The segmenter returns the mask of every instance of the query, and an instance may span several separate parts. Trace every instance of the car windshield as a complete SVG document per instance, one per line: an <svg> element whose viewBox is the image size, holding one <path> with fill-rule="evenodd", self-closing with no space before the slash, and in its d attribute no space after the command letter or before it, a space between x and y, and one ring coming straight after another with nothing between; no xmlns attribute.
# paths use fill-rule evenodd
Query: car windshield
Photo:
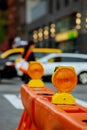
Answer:
<svg viewBox="0 0 87 130"><path fill-rule="evenodd" d="M58 56L50 58L49 57L48 62L86 62L87 60L87 59L83 58L73 57L69 57L65 56L67 57L63 56L59 56L57 57Z"/></svg>
<svg viewBox="0 0 87 130"><path fill-rule="evenodd" d="M14 54L10 55L6 58L9 60L14 61L16 58L21 56L21 54Z"/></svg>
<svg viewBox="0 0 87 130"><path fill-rule="evenodd" d="M44 53L38 52L34 52L36 59L42 58L43 57L51 53Z"/></svg>

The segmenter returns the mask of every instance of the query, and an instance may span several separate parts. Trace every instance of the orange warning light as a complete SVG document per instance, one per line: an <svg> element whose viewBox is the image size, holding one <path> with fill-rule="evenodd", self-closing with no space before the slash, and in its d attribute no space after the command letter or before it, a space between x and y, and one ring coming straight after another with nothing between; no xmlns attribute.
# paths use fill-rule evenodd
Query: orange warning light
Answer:
<svg viewBox="0 0 87 130"><path fill-rule="evenodd" d="M44 72L43 66L42 66L40 62L34 62L36 61L32 62L34 61L30 62L28 69L28 73L31 78L34 79L39 79L43 76Z"/></svg>
<svg viewBox="0 0 87 130"><path fill-rule="evenodd" d="M55 87L56 87L59 92L64 92L62 93L66 92L65 93L71 92L73 88L77 85L77 76L73 67L59 66L54 73L52 77L52 82Z"/></svg>

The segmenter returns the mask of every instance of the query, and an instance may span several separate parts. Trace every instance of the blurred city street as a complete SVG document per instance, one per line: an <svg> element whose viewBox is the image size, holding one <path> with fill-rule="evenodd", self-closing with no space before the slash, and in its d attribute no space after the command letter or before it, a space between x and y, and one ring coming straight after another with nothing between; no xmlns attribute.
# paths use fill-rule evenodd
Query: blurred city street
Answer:
<svg viewBox="0 0 87 130"><path fill-rule="evenodd" d="M15 129L18 125L18 123L20 119L22 113L23 107L21 103L20 94L19 96L20 88L20 87L22 83L20 79L18 78L11 80L2 80L0 84L0 127L1 125L0 130L15 130ZM79 99L78 102L80 104L87 107L87 85L78 85L74 91L73 90L73 95L77 98L75 99ZM45 85L56 91L52 84L51 83L47 83L46 81Z"/></svg>
<svg viewBox="0 0 87 130"><path fill-rule="evenodd" d="M23 104L25 100L25 107L28 112L33 114L25 116L30 122L22 124L25 125L17 130L33 130L34 127L39 127L34 129L45 130L64 130L67 128L67 130L74 130L73 128L83 130L83 126L87 128L87 0L0 0L0 130L15 130L18 126L24 107L22 103L20 92L21 85L28 82L31 76L32 80L29 84L29 87L37 87L34 89L27 90L25 86L23 89ZM41 77L45 83L45 85L51 89L56 93L57 92L56 87L59 93L52 96L54 93L50 90L46 88L42 90L43 89L38 89L38 84L42 88L44 84L40 79ZM44 115L44 111L49 118L48 123L47 121L45 125ZM58 120L50 123L50 119L56 119L56 115L58 116ZM25 94L28 98L31 101L27 103ZM77 87L71 91L76 84L78 80ZM52 76L52 82L48 81ZM37 119L39 115L41 115L41 119ZM70 125L68 129L67 127L69 122L70 120ZM65 129L63 123L67 124ZM39 98L41 101L37 104ZM51 84L55 84L56 88ZM41 114L39 114L39 110L41 110ZM77 101L74 100L73 95ZM38 104L37 108L37 110L35 106ZM81 120L78 119L80 115ZM32 95L36 96L35 99ZM44 103L43 107L40 106ZM48 112L48 105L49 109L50 112ZM47 107L47 110L43 109ZM43 120L43 123L39 123ZM26 115L26 110L24 114ZM70 91L72 94L69 94ZM40 105L41 102L43 103ZM57 109L55 108L60 107ZM38 112L35 111L38 110ZM37 125L40 124L40 126Z"/></svg>

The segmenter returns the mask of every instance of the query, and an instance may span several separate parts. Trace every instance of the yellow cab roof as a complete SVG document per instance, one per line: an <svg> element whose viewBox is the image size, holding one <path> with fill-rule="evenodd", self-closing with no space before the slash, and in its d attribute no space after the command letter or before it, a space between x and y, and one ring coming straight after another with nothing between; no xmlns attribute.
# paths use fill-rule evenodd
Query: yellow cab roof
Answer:
<svg viewBox="0 0 87 130"><path fill-rule="evenodd" d="M38 54L38 52L47 53L61 53L62 52L61 49L48 48L34 48L33 52L37 52Z"/></svg>
<svg viewBox="0 0 87 130"><path fill-rule="evenodd" d="M4 52L0 55L0 57L4 59L5 58L14 53L19 53L23 54L24 50L24 48L12 48L14 49L10 49Z"/></svg>
<svg viewBox="0 0 87 130"><path fill-rule="evenodd" d="M62 52L61 49L47 48L34 48L33 52L38 53L61 53ZM23 54L24 50L24 48L13 48L11 49L10 49L1 54L0 57L4 59L5 58L14 53L18 53Z"/></svg>

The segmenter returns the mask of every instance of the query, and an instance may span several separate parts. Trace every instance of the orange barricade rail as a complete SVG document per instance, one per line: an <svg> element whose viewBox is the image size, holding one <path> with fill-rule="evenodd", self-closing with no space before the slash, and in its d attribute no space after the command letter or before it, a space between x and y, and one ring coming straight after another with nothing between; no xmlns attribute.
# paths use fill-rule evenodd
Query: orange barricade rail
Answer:
<svg viewBox="0 0 87 130"><path fill-rule="evenodd" d="M85 108L77 104L76 103L75 99L70 93L72 89L76 86L77 82L77 77L75 71L73 67L58 67L58 68L54 73L52 77L52 82L59 92L55 94L54 91L53 91L44 85L44 84L40 79L43 73L43 69L40 63L34 62L29 66L28 72L32 78L32 80L27 84L22 85L21 88L21 94L22 102L24 106L24 111L22 116L18 127L17 130L87 130L87 108Z"/></svg>
<svg viewBox="0 0 87 130"><path fill-rule="evenodd" d="M21 95L23 104L25 109L22 116L17 130L87 130L87 109L77 104L75 105L55 105L51 103L51 99L54 92L46 87L42 88L28 88L28 86L26 85L22 85L21 90Z"/></svg>

